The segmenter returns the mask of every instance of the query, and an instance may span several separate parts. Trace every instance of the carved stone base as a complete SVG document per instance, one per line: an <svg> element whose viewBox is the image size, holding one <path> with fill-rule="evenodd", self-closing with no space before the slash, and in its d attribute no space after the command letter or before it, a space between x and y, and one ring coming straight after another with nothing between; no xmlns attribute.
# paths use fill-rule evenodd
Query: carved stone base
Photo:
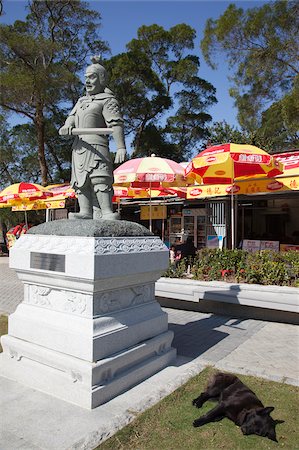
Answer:
<svg viewBox="0 0 299 450"><path fill-rule="evenodd" d="M74 404L90 409L94 408L116 396L165 367L176 357L176 350L170 347L174 335L169 331L116 354L93 363L45 348L7 335L3 337L2 342L4 352L1 363L1 375Z"/></svg>
<svg viewBox="0 0 299 450"><path fill-rule="evenodd" d="M168 250L158 238L151 236L113 237L95 237L32 235L21 236L11 251L10 263L24 284L24 300L10 317L8 335L2 337L3 353L0 357L0 374L39 390L86 408L94 408L123 392L166 366L175 358L176 352L171 347L173 333L168 330L167 316L161 309L154 296L154 284L168 264Z"/></svg>

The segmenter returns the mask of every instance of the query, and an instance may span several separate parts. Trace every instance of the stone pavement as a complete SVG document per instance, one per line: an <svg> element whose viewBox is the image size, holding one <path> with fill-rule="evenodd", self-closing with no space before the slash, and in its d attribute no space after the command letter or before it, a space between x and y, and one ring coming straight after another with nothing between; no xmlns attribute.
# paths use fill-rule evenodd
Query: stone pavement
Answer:
<svg viewBox="0 0 299 450"><path fill-rule="evenodd" d="M1 450L23 449L36 450L92 449L134 419L138 413L151 406L201 371L207 365L212 365L220 369L242 374L249 374L292 384L299 385L299 327L294 325L249 319L242 319L168 308L163 308L169 315L169 327L175 334L173 345L178 351L177 362L109 402L91 411L85 410L0 377L0 410L5 412L1 419L0 432ZM0 279L1 283L0 310L4 313L12 313L22 298L22 286L13 271L8 268L7 258L3 257L0 260Z"/></svg>
<svg viewBox="0 0 299 450"><path fill-rule="evenodd" d="M16 272L8 267L8 262L9 258L6 256L0 256L0 313L4 313L9 314L13 312L16 308L18 304L22 301L23 297L23 285L18 279Z"/></svg>

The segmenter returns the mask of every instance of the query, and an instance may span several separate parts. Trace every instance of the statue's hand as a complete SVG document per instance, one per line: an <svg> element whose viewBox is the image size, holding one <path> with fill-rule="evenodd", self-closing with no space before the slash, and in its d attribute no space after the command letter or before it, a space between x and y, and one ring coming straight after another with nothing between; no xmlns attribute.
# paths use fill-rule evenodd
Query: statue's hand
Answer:
<svg viewBox="0 0 299 450"><path fill-rule="evenodd" d="M113 162L117 163L115 164L122 163L125 161L126 154L126 150L125 148L122 148L118 149L115 157L115 161Z"/></svg>
<svg viewBox="0 0 299 450"><path fill-rule="evenodd" d="M75 127L71 126L67 126L65 125L59 129L59 135L72 135L72 129Z"/></svg>

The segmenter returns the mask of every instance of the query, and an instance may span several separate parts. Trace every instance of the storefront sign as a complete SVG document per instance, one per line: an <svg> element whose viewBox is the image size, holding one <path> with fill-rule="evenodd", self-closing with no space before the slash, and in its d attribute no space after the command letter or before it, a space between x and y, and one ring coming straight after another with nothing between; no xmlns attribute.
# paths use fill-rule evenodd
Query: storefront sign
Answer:
<svg viewBox="0 0 299 450"><path fill-rule="evenodd" d="M143 205L139 208L141 209L140 215L140 219L143 220L149 220L151 215L151 219L166 219L167 217L167 206L163 205L156 205L151 207L151 209L149 205Z"/></svg>
<svg viewBox="0 0 299 450"><path fill-rule="evenodd" d="M222 185L218 184L216 185L208 185L192 186L187 188L187 199L201 198L219 196L225 196L229 194L229 190L231 189L231 185Z"/></svg>

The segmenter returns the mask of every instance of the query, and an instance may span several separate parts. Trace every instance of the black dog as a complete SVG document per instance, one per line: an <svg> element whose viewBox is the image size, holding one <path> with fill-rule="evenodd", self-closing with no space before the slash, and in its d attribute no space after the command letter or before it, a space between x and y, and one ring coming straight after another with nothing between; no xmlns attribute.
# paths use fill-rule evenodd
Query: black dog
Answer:
<svg viewBox="0 0 299 450"><path fill-rule="evenodd" d="M273 420L270 415L275 407L264 407L262 403L253 392L234 375L219 372L213 376L206 389L199 397L193 400L192 404L199 408L208 400L215 400L219 401L218 405L203 416L193 422L193 427L199 427L210 422L219 421L225 417L233 421L236 425L240 426L244 435L254 434L266 437L277 442L275 428L276 424L283 423L283 420Z"/></svg>

